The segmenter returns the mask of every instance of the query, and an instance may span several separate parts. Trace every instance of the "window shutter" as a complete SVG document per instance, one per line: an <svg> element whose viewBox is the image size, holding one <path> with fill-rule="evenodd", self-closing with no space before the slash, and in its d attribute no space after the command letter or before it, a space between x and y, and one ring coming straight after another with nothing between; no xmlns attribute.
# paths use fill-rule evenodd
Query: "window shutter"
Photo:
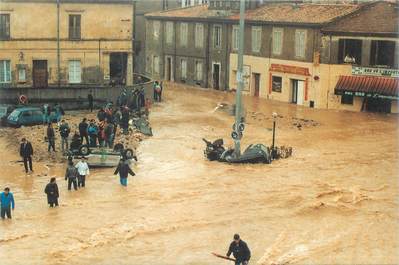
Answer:
<svg viewBox="0 0 399 265"><path fill-rule="evenodd" d="M183 59L181 61L181 77L182 79L186 79L187 73L187 61Z"/></svg>

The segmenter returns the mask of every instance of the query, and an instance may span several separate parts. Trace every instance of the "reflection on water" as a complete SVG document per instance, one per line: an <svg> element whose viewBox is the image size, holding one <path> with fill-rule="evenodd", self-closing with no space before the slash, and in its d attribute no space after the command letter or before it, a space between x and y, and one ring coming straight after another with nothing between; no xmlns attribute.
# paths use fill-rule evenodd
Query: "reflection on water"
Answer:
<svg viewBox="0 0 399 265"><path fill-rule="evenodd" d="M138 150L139 161L134 169L138 176L129 179L128 188L121 187L112 169L94 169L87 180L87 187L83 190L68 192L63 177L64 165L56 165L46 168L45 164L36 165L35 174L25 177L20 163L9 163L19 158L6 152L4 137L0 143L2 155L0 178L1 186L10 185L16 199L16 208L13 221L0 222L0 264L226 264L209 254L212 252L225 253L233 234L239 232L252 250L252 264L343 264L367 264L398 263L398 167L398 125L397 116L317 110L247 97L244 101L247 111L247 125L244 134L243 146L253 143L271 144L271 113L276 112L281 116L277 122L277 145L288 145L294 148L293 157L266 165L232 165L206 161L203 156L204 144L200 138L215 139L223 136L228 146L233 144L229 136L234 117L222 111L213 111L219 102L233 103L234 94L190 89L168 85L165 90L165 102L154 106L150 118L155 136L142 142ZM49 176L57 175L60 192L60 208L48 209L43 191Z"/></svg>

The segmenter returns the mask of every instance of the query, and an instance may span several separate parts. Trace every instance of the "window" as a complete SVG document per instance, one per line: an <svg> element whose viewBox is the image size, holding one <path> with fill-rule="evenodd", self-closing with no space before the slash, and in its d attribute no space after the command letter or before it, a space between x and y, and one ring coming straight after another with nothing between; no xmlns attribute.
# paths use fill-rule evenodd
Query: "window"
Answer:
<svg viewBox="0 0 399 265"><path fill-rule="evenodd" d="M187 46L187 42L188 28L188 24L186 23L181 23L180 26L180 42L181 46Z"/></svg>
<svg viewBox="0 0 399 265"><path fill-rule="evenodd" d="M0 83L11 83L11 73L10 64L10 60L0 60Z"/></svg>
<svg viewBox="0 0 399 265"><path fill-rule="evenodd" d="M340 63L361 64L362 44L362 40L352 39L339 39L338 59L338 63Z"/></svg>
<svg viewBox="0 0 399 265"><path fill-rule="evenodd" d="M80 39L81 37L81 15L69 15L69 39Z"/></svg>
<svg viewBox="0 0 399 265"><path fill-rule="evenodd" d="M10 15L8 14L0 14L0 39L9 39L10 37Z"/></svg>
<svg viewBox="0 0 399 265"><path fill-rule="evenodd" d="M18 71L18 82L26 82L26 69L24 68L19 68Z"/></svg>
<svg viewBox="0 0 399 265"><path fill-rule="evenodd" d="M353 105L353 95L345 94L344 93L341 97L341 104Z"/></svg>
<svg viewBox="0 0 399 265"><path fill-rule="evenodd" d="M213 34L214 48L220 48L221 46L221 41L222 27L219 25L215 25L213 30Z"/></svg>
<svg viewBox="0 0 399 265"><path fill-rule="evenodd" d="M160 29L160 21L153 21L153 36L154 40L158 40L159 39Z"/></svg>
<svg viewBox="0 0 399 265"><path fill-rule="evenodd" d="M166 26L165 28L166 34L165 32L166 38L166 43L168 44L172 44L173 42L174 33L173 22L166 22Z"/></svg>
<svg viewBox="0 0 399 265"><path fill-rule="evenodd" d="M234 50L238 50L239 46L239 26L235 25L234 25L232 29L232 49Z"/></svg>
<svg viewBox="0 0 399 265"><path fill-rule="evenodd" d="M195 47L198 48L202 48L203 46L204 39L204 35L203 24L199 23L197 23L195 27Z"/></svg>
<svg viewBox="0 0 399 265"><path fill-rule="evenodd" d="M305 57L306 45L306 30L296 30L295 33L295 56L300 58L304 58Z"/></svg>
<svg viewBox="0 0 399 265"><path fill-rule="evenodd" d="M370 65L376 66L380 66L394 68L395 48L395 42L393 41L384 41L374 40L371 42L370 61Z"/></svg>
<svg viewBox="0 0 399 265"><path fill-rule="evenodd" d="M181 79L186 79L187 77L187 60L183 59L181 59Z"/></svg>
<svg viewBox="0 0 399 265"><path fill-rule="evenodd" d="M282 88L282 77L278 76L272 76L272 91L276 92L280 92L281 94Z"/></svg>
<svg viewBox="0 0 399 265"><path fill-rule="evenodd" d="M252 40L251 38L252 44L252 51L255 52L259 52L261 47L261 37L262 27L257 26L253 26L252 29Z"/></svg>
<svg viewBox="0 0 399 265"><path fill-rule="evenodd" d="M70 60L69 63L69 82L70 84L74 84L81 83L81 62L78 60Z"/></svg>
<svg viewBox="0 0 399 265"><path fill-rule="evenodd" d="M196 61L195 66L195 72L196 80L198 81L202 81L203 77L203 72L202 67L203 69L202 65L203 67L202 61Z"/></svg>
<svg viewBox="0 0 399 265"><path fill-rule="evenodd" d="M283 43L283 29L281 28L273 28L272 44L273 52L274 55L281 55L282 51Z"/></svg>
<svg viewBox="0 0 399 265"><path fill-rule="evenodd" d="M154 74L159 74L159 56L154 56L153 59L153 70Z"/></svg>
<svg viewBox="0 0 399 265"><path fill-rule="evenodd" d="M146 58L146 71L147 73L151 73L151 58L152 57L148 56Z"/></svg>

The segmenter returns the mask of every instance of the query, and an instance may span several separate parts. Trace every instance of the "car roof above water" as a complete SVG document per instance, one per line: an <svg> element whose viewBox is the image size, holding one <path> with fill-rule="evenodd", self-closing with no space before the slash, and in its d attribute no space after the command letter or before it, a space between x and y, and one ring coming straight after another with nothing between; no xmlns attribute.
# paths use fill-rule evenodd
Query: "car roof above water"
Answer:
<svg viewBox="0 0 399 265"><path fill-rule="evenodd" d="M37 110L41 111L42 110L38 107L18 107L20 108L16 108L14 111L22 112L26 111L30 111Z"/></svg>

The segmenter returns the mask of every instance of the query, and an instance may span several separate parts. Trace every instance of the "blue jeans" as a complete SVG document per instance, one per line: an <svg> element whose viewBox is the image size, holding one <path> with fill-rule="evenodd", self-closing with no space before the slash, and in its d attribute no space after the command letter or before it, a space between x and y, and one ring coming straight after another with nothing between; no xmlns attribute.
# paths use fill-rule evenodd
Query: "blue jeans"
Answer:
<svg viewBox="0 0 399 265"><path fill-rule="evenodd" d="M120 184L124 186L127 186L127 178L124 178L120 177Z"/></svg>

